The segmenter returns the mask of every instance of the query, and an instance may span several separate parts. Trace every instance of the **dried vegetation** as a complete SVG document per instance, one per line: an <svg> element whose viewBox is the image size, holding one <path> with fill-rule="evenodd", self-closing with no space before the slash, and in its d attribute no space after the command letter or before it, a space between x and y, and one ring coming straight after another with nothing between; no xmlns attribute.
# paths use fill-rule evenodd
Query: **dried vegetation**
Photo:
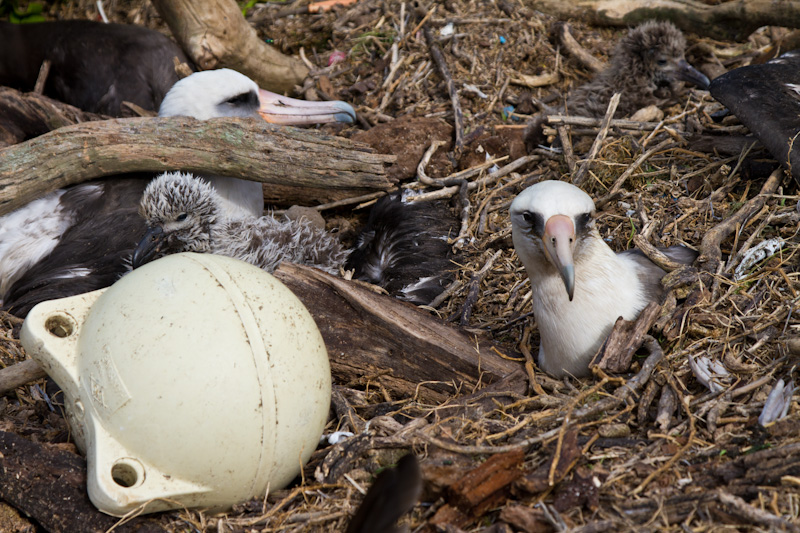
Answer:
<svg viewBox="0 0 800 533"><path fill-rule="evenodd" d="M317 450L298 484L218 516L196 511L167 513L163 523L174 531L343 531L374 474L410 450L421 458L425 480L423 500L405 520L412 531L637 531L800 530L800 412L795 397L787 417L763 429L756 420L775 381L797 379L800 287L798 185L772 169L762 148L744 141L745 130L732 116L716 123L710 116L721 108L705 93L692 90L657 117L641 122L612 122L592 159L584 158L600 131L599 120L552 123L570 137L574 153L564 155L539 150L511 173L487 169L471 178L453 181L445 194L440 186L405 183L431 196L452 196L454 208L468 203L460 239L453 243L460 253L458 280L435 310L439 316L494 340L520 360L521 377L478 391L454 389L451 401L429 406L409 398L391 398L379 381L336 384L329 431L353 431L354 438ZM557 102L570 88L590 78L592 70L566 53L555 36L554 20L513 1L488 2L453 0L418 5L397 0L362 0L353 6L318 15L290 15L287 7L259 3L247 14L260 31L286 53L301 53L312 67L313 81L304 92L351 101L362 122L342 135L414 117L442 118L454 124L453 101L460 105L462 132L449 135L424 169L434 182L485 158L509 157L496 162L500 171L523 154L520 137L525 118L536 110L530 101ZM594 379L555 381L529 364L538 347L535 319L531 316L529 283L511 245L507 209L515 194L540 179L567 179L582 171L584 189L598 200L600 232L616 251L644 243L660 247L682 242L703 252L695 267L674 272L666 280L671 295L653 317L652 335L625 373L596 372ZM766 27L742 43L712 41L690 34L688 60L713 76L772 54L789 31ZM40 387L28 387L0 400L0 427L43 442L61 442L67 435L63 421L48 409ZM572 25L572 36L596 58L604 61L620 31ZM735 274L747 253L769 238L785 242L778 252ZM159 25L151 6L109 9L118 20ZM694 357L723 363L727 375L700 382L689 364ZM1 356L5 365L23 356L14 340L5 339ZM399 139L396 150L427 150L429 146L405 146ZM345 60L328 64L335 50L347 53ZM443 79L433 46L452 79ZM478 183L461 193L464 183Z"/></svg>

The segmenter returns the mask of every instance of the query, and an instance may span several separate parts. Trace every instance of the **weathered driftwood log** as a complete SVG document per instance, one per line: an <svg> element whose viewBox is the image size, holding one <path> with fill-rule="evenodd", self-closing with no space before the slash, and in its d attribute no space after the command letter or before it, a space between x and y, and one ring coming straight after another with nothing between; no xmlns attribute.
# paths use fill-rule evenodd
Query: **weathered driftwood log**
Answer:
<svg viewBox="0 0 800 533"><path fill-rule="evenodd" d="M153 4L167 23L173 34L184 50L202 70L228 67L247 75L264 88L283 93L292 91L295 85L301 85L309 70L300 60L282 54L259 38L254 30L245 20L237 3L233 0L155 0Z"/></svg>
<svg viewBox="0 0 800 533"><path fill-rule="evenodd" d="M101 115L85 112L75 107L36 93L24 93L8 87L0 87L0 148L19 143L23 141L43 134L58 128L82 122L101 120L107 118Z"/></svg>
<svg viewBox="0 0 800 533"><path fill-rule="evenodd" d="M713 5L693 0L576 0L572 1L554 0L525 0L525 6L550 14L561 20L577 19L594 25L632 26L651 18L671 20L678 28L697 34L724 40L744 40L760 26L778 26L800 28L800 0L734 0Z"/></svg>
<svg viewBox="0 0 800 533"><path fill-rule="evenodd" d="M377 294L362 286L305 266L284 263L274 274L304 303L312 314L326 343L335 382L341 384L364 382L367 377L373 376L373 382L381 384L389 393L399 397L417 397L422 400L440 402L454 395L457 391L470 392L480 383L488 383L501 379L519 368L519 364L501 357L488 342L481 342L464 332L422 312L410 305L385 295Z"/></svg>
<svg viewBox="0 0 800 533"><path fill-rule="evenodd" d="M310 130L276 126L256 119L229 118L200 121L184 117L118 119L85 123L61 128L20 144L0 149L0 216L49 191L93 178L129 172L147 171L158 172L176 169L238 177L282 186L284 190L293 189L306 205L328 202L388 189L393 186L386 173L385 165L393 161L394 157L373 153L371 148L345 139ZM297 203L294 198L286 201Z"/></svg>
<svg viewBox="0 0 800 533"><path fill-rule="evenodd" d="M120 519L103 514L92 505L88 497L86 486L86 461L78 455L49 446L35 443L14 434L0 431L0 498L32 518L46 530L54 532L99 533L109 531ZM168 517L149 516L142 518L135 518L115 528L114 532L156 532L167 531Z"/></svg>

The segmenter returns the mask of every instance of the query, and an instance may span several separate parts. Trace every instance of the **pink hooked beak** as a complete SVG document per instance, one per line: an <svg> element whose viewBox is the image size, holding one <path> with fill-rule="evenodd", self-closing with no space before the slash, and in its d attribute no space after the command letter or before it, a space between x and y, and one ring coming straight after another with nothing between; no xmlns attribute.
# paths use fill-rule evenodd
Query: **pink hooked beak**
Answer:
<svg viewBox="0 0 800 533"><path fill-rule="evenodd" d="M542 238L547 259L555 266L562 278L571 302L574 294L574 272L573 253L576 239L575 228L571 218L564 215L554 215L547 220Z"/></svg>
<svg viewBox="0 0 800 533"><path fill-rule="evenodd" d="M342 101L307 101L287 97L259 88L259 95L260 105L259 114L268 122L276 124L293 125L304 125L334 122L353 123L356 117L355 111L352 106Z"/></svg>

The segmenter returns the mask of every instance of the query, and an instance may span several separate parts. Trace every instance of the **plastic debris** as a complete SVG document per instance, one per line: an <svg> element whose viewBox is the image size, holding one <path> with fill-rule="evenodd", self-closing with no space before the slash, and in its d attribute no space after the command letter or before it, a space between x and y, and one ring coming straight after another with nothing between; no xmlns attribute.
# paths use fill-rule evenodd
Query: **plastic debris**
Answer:
<svg viewBox="0 0 800 533"><path fill-rule="evenodd" d="M499 36L499 40L500 44L506 44L507 41L505 37L503 36Z"/></svg>
<svg viewBox="0 0 800 533"><path fill-rule="evenodd" d="M796 389L792 380L786 385L783 379L779 379L768 396L758 420L759 424L764 427L773 422L779 420L787 415L791 404L792 395Z"/></svg>
<svg viewBox="0 0 800 533"><path fill-rule="evenodd" d="M503 120L508 120L510 117L514 121L521 121L520 117L513 115L515 107L510 105L503 107L502 112L502 116Z"/></svg>
<svg viewBox="0 0 800 533"><path fill-rule="evenodd" d="M563 149L559 147L555 147L546 145L539 144L537 148L557 154L563 153Z"/></svg>
<svg viewBox="0 0 800 533"><path fill-rule="evenodd" d="M353 432L343 431L338 431L327 435L323 434L320 439L320 443L323 444L334 445L344 441L354 436Z"/></svg>
<svg viewBox="0 0 800 533"><path fill-rule="evenodd" d="M498 171L499 169L499 165L495 164L487 170L488 173L492 173ZM485 154L485 161L490 161L493 157L489 154L488 150Z"/></svg>
<svg viewBox="0 0 800 533"><path fill-rule="evenodd" d="M623 201L619 201L621 202L618 202L618 206L623 209L625 209L626 217L631 218L636 214L636 210L632 208L631 204L628 203Z"/></svg>
<svg viewBox="0 0 800 533"><path fill-rule="evenodd" d="M338 50L333 50L328 59L328 66L330 66L343 61L346 59L346 53Z"/></svg>
<svg viewBox="0 0 800 533"><path fill-rule="evenodd" d="M47 403L48 407L51 412L55 412L55 409L50 399L48 394L41 388L39 384L34 384L31 389L32 395L35 399L42 399Z"/></svg>
<svg viewBox="0 0 800 533"><path fill-rule="evenodd" d="M736 268L734 272L734 280L737 281L747 276L749 270L757 263L773 255L785 245L785 241L779 237L766 240L751 248L745 255L740 263Z"/></svg>
<svg viewBox="0 0 800 533"><path fill-rule="evenodd" d="M448 37L454 34L454 24L451 22L442 27L440 31L440 36L444 37Z"/></svg>
<svg viewBox="0 0 800 533"><path fill-rule="evenodd" d="M314 2L308 5L307 8L308 13L314 13L327 12L331 10L336 6L346 6L354 4L358 2L358 0L321 0L323 1Z"/></svg>
<svg viewBox="0 0 800 533"><path fill-rule="evenodd" d="M470 84L464 83L463 86L464 90L471 92L477 95L479 98L484 99L488 99L488 96L483 92L476 86L474 84Z"/></svg>
<svg viewBox="0 0 800 533"><path fill-rule="evenodd" d="M721 392L725 388L722 382L727 380L730 374L724 366L718 361L709 359L708 357L702 356L697 358L689 357L690 366L697 380L701 383L713 393Z"/></svg>

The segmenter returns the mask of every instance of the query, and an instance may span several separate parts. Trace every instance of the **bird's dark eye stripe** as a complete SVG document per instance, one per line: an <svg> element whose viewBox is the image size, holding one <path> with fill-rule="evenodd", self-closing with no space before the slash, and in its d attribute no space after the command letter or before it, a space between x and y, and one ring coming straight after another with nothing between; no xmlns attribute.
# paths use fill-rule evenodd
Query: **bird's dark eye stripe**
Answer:
<svg viewBox="0 0 800 533"><path fill-rule="evenodd" d="M544 233L544 220L543 216L539 213L530 211L526 211L522 213L523 219L530 225L533 233L538 236L542 236Z"/></svg>
<svg viewBox="0 0 800 533"><path fill-rule="evenodd" d="M589 212L577 216L575 220L576 224L576 234L581 234L586 232L592 220L592 214Z"/></svg>
<svg viewBox="0 0 800 533"><path fill-rule="evenodd" d="M176 221L180 222L185 221L188 215L187 213L182 213L177 216Z"/></svg>
<svg viewBox="0 0 800 533"><path fill-rule="evenodd" d="M254 104L258 104L258 97L254 92L250 91L251 92L247 92L239 94L230 98L226 102L229 104L237 106L243 105Z"/></svg>

